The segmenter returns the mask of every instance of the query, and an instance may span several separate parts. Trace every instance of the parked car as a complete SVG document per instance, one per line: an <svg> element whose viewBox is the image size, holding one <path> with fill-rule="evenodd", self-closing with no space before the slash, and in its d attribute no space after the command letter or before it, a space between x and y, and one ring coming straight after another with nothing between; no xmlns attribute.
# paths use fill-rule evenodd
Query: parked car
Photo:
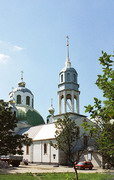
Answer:
<svg viewBox="0 0 114 180"><path fill-rule="evenodd" d="M0 160L3 161L7 162L7 163L12 165L14 167L18 167L19 166L21 161L23 160L23 156L18 156L20 155L16 156L18 155L6 155L8 156L3 155L1 157L0 155Z"/></svg>
<svg viewBox="0 0 114 180"><path fill-rule="evenodd" d="M77 162L79 163L75 164L75 168L80 169L84 169L82 170L86 169L86 168L91 170L93 168L93 164L89 161L85 161L81 162Z"/></svg>

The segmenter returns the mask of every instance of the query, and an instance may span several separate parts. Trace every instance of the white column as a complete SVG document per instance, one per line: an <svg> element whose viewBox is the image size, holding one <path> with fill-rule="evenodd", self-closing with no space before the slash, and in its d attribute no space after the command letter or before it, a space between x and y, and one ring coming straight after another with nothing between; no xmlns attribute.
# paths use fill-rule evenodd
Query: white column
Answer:
<svg viewBox="0 0 114 180"><path fill-rule="evenodd" d="M76 106L77 113L79 114L79 95L77 95L77 99Z"/></svg>
<svg viewBox="0 0 114 180"><path fill-rule="evenodd" d="M41 158L41 162L42 164L43 154L43 146L42 141L40 141L41 151L41 156L40 154Z"/></svg>
<svg viewBox="0 0 114 180"><path fill-rule="evenodd" d="M61 98L59 93L59 106L58 104L59 108L59 114L61 114Z"/></svg>
<svg viewBox="0 0 114 180"><path fill-rule="evenodd" d="M74 91L72 91L71 99L72 111L73 113L74 111Z"/></svg>
<svg viewBox="0 0 114 180"><path fill-rule="evenodd" d="M51 147L50 143L48 143L49 147L49 162L51 165Z"/></svg>
<svg viewBox="0 0 114 180"><path fill-rule="evenodd" d="M64 113L66 113L66 93L64 91Z"/></svg>

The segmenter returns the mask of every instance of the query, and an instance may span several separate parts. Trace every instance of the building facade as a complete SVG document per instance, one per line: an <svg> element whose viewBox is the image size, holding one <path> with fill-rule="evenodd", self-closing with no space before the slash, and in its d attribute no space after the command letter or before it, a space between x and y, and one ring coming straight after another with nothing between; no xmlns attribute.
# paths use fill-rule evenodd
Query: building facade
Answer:
<svg viewBox="0 0 114 180"><path fill-rule="evenodd" d="M66 159L64 153L50 145L56 143L55 134L55 126L54 122L59 118L63 118L68 111L70 115L70 119L74 120L77 125L80 129L80 136L82 136L81 141L76 146L73 151L74 155L82 149L84 143L87 143L87 135L84 131L83 127L81 126L84 121L91 123L91 121L84 115L80 114L79 102L79 98L80 94L78 80L78 74L76 70L72 67L69 55L69 39L67 38L66 48L67 50L67 54L64 68L60 71L59 75L58 94L58 107L59 111L57 115L54 115L54 110L52 102L49 111L49 116L47 116L47 120L46 125L42 117L34 108L34 96L30 90L25 87L25 82L23 82L23 74L21 80L18 84L18 88L13 89L9 94L9 101L13 108L16 113L17 117L19 120L18 126L16 132L20 134L27 134L33 140L33 144L30 146L23 146L24 153L23 158L28 160L29 162L55 164L66 164ZM89 160L93 161L96 166L101 166L101 158L99 154L93 149L92 142L89 143L87 149L83 153L80 160ZM92 157L94 153L94 158Z"/></svg>

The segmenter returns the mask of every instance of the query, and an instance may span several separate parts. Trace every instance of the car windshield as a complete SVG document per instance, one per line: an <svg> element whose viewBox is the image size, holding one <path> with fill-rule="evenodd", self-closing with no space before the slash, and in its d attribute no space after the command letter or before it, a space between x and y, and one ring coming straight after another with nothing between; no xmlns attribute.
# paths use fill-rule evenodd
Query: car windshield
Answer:
<svg viewBox="0 0 114 180"><path fill-rule="evenodd" d="M84 165L84 163L80 162L79 161L78 165Z"/></svg>

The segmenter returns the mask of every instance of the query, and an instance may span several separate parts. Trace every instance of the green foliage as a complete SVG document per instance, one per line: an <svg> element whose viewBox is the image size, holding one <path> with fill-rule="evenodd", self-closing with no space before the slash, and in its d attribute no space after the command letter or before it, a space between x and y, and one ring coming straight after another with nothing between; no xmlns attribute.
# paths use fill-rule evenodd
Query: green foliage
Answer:
<svg viewBox="0 0 114 180"><path fill-rule="evenodd" d="M114 61L112 59L114 56L114 55L109 55L105 52L102 52L102 55L99 59L100 63L103 67L102 68L103 73L102 75L98 75L98 80L97 78L96 84L103 92L103 96L107 99L104 102L104 103L106 107L106 111L107 115L111 118L114 118L114 71L113 67L114 69L114 63L113 65Z"/></svg>
<svg viewBox="0 0 114 180"><path fill-rule="evenodd" d="M114 77L113 62L112 57L113 59L114 55L109 55L105 52L102 52L102 56L99 59L100 63L102 66L102 75L98 75L98 80L97 78L96 84L100 90L101 89L103 92L103 96L105 99L106 100L102 101L96 98L94 98L94 103L93 107L92 105L85 106L86 109L85 112L89 112L90 113L90 117L95 120L95 121L94 125L90 126L89 126L86 124L84 124L86 130L90 129L91 134L94 138L96 140L96 144L98 148L100 153L103 155L104 159L104 161L114 166L114 135L113 137L114 129L114 124L111 124L109 120L114 119Z"/></svg>
<svg viewBox="0 0 114 180"><path fill-rule="evenodd" d="M72 150L74 146L74 142L76 142L79 138L79 128L74 121L69 118L69 113L67 113L65 114L63 119L58 119L55 123L56 130L55 135L57 143L53 145L56 148L61 150L66 154L68 161L71 161Z"/></svg>
<svg viewBox="0 0 114 180"><path fill-rule="evenodd" d="M12 108L10 107L9 107L8 103L7 103L2 100L0 102L0 155L17 154L18 154L22 155L23 153L22 149L22 144L31 144L32 140L27 137L27 135L23 135L15 134L14 130L17 125L18 119L17 121L15 113L12 112Z"/></svg>

